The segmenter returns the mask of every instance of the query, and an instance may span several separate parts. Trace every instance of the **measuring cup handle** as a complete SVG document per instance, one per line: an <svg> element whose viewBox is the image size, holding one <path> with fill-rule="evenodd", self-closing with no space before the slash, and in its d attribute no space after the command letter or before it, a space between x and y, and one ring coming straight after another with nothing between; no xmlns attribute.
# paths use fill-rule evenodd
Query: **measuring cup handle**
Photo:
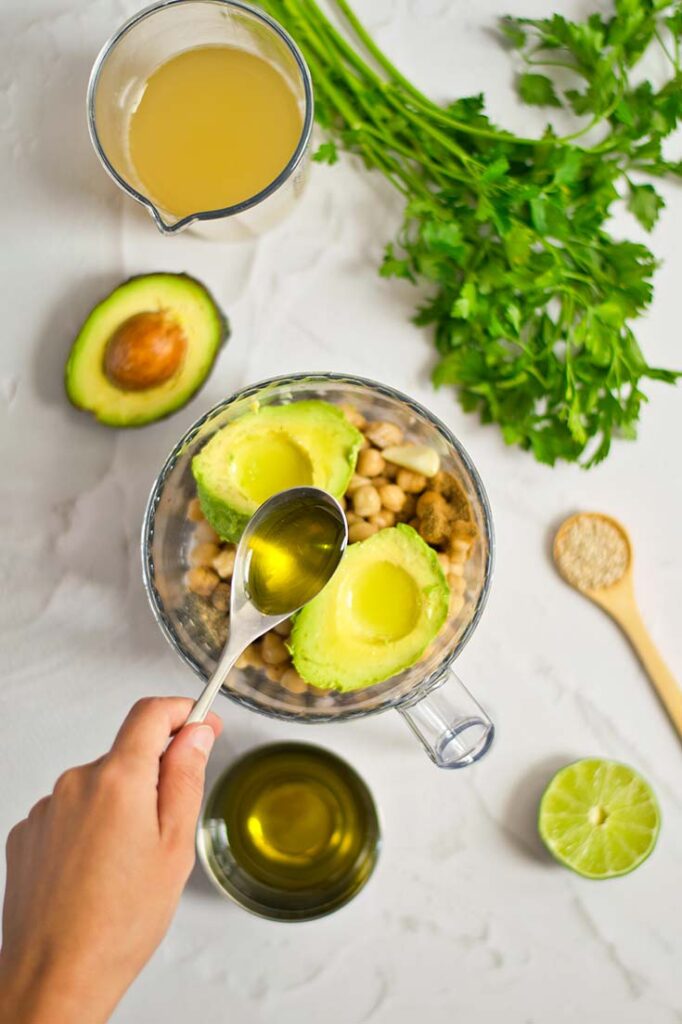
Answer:
<svg viewBox="0 0 682 1024"><path fill-rule="evenodd" d="M402 705L398 709L412 731L420 741L429 757L438 767L449 769L465 767L477 761L490 749L494 736L494 725L486 713L455 674L450 670L437 688L421 699L411 704Z"/></svg>

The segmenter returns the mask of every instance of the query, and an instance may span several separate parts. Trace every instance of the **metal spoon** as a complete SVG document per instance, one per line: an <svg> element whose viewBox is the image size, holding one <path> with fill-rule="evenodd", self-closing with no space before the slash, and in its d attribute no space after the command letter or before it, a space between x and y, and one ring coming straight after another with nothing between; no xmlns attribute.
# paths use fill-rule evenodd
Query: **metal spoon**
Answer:
<svg viewBox="0 0 682 1024"><path fill-rule="evenodd" d="M293 614L316 596L331 578L337 567L347 545L348 533L345 515L339 503L325 491L312 487L297 487L280 492L264 502L251 518L241 538L237 549L232 582L230 606L229 635L214 672L187 718L187 724L203 721L240 654L256 639ZM329 550L325 564L320 567L320 575L310 582L308 590L299 596L299 603L294 607L278 608L276 614L269 614L259 608L249 590L249 579L254 542L276 528L278 522L299 511L304 512L314 510L332 517L338 527L336 547ZM298 545L303 552L307 538L303 535Z"/></svg>
<svg viewBox="0 0 682 1024"><path fill-rule="evenodd" d="M635 596L633 580L633 546L627 531L623 525L612 517L600 513L590 512L571 516L562 523L555 537L553 552L555 563L564 580L599 606L614 619L629 639L673 725L682 740L682 692L651 638L641 618ZM627 557L620 575L607 585L592 588L579 583L568 575L562 565L561 547L568 532L581 518L605 523L619 534L627 549Z"/></svg>

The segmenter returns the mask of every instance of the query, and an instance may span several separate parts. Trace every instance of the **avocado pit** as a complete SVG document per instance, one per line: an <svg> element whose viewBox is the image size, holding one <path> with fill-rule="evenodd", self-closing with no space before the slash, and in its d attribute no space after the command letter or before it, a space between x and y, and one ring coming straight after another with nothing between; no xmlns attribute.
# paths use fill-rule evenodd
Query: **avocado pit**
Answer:
<svg viewBox="0 0 682 1024"><path fill-rule="evenodd" d="M162 311L155 312L147 311L136 314L124 321L112 335L107 343L104 354L104 373L114 386L125 391L141 391L156 387L171 379L179 371L187 349L187 338L180 324Z"/></svg>

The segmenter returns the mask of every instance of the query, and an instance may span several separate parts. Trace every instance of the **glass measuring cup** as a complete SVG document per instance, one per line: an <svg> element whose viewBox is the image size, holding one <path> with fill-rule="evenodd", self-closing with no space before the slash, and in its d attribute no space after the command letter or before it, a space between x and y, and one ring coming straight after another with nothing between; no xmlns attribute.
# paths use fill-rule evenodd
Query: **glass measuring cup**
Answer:
<svg viewBox="0 0 682 1024"><path fill-rule="evenodd" d="M465 568L466 586L464 609L455 620L449 620L419 662L392 678L363 690L347 693L309 690L302 694L292 694L251 667L233 672L223 692L239 704L276 718L315 723L348 720L394 708L399 711L436 765L447 769L467 766L480 758L491 745L494 729L489 717L451 670L452 663L468 640L480 619L489 591L493 562L493 532L491 511L482 482L467 453L444 424L416 402L393 389L362 378L332 374L310 374L276 378L246 388L213 408L190 428L171 453L152 488L143 524L142 554L145 585L156 620L176 652L204 682L212 672L220 647L193 604L184 583L192 525L186 518L187 504L196 492L190 461L210 436L232 420L259 405L282 404L310 398L353 405L369 418L397 422L409 441L433 447L439 453L442 467L456 476L465 488L479 536Z"/></svg>
<svg viewBox="0 0 682 1024"><path fill-rule="evenodd" d="M209 237L240 239L257 235L278 222L287 213L304 188L308 166L306 156L313 123L313 95L310 74L298 47L284 29L265 13L237 0L163 0L137 13L112 36L99 53L92 70L87 92L87 116L91 141L105 169L124 192L147 208L161 233L172 235L192 225L194 231ZM289 162L268 186L242 202L221 209L199 210L179 218L158 207L146 192L130 158L128 139L130 118L140 100L145 84L155 69L179 53L205 45L227 45L248 51L270 62L283 75L299 105L302 121L301 135Z"/></svg>

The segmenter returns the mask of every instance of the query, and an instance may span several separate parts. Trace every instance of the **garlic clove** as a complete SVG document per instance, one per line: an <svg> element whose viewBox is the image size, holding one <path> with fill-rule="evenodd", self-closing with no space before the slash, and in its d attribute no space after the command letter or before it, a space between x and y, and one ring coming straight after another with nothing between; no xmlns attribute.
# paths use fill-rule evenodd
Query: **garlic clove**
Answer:
<svg viewBox="0 0 682 1024"><path fill-rule="evenodd" d="M385 460L428 477L434 476L440 470L440 459L438 453L431 447L420 445L410 444L383 448L382 455Z"/></svg>

